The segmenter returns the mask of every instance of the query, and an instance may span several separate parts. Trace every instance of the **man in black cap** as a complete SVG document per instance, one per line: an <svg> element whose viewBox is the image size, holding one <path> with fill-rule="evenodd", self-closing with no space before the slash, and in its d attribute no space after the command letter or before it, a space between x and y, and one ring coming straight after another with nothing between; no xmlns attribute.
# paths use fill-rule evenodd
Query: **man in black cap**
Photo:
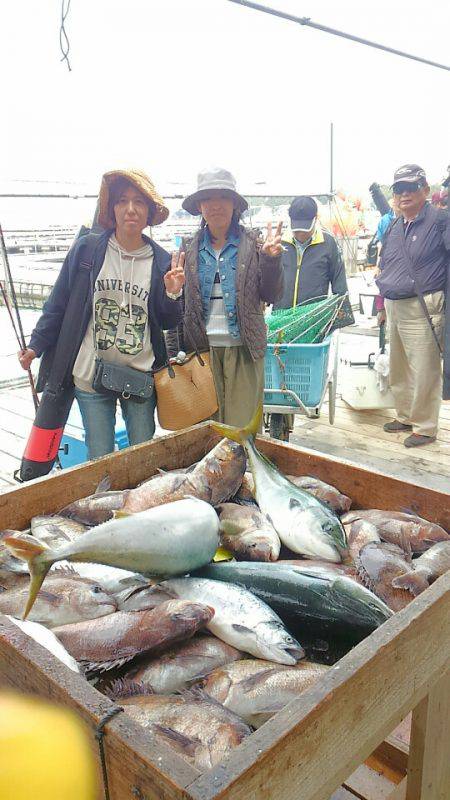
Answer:
<svg viewBox="0 0 450 800"><path fill-rule="evenodd" d="M336 242L332 235L322 229L318 221L318 207L315 200L308 196L298 196L292 202L288 211L290 218L291 228L282 239L283 245L282 263L284 274L284 290L281 299L274 304L274 309L290 308L304 302L328 295L330 286L333 294L343 295L348 291L344 265Z"/></svg>
<svg viewBox="0 0 450 800"><path fill-rule="evenodd" d="M447 269L450 265L450 245L447 226L448 221L446 212L427 203L429 188L424 170L416 164L407 164L396 170L392 188L400 213L386 233L380 259L380 274L376 281L384 299L390 334L390 381L398 418L384 425L384 431L391 433L410 432L403 442L406 447L416 447L434 442L436 438L442 391L442 376L441 359L445 293Z"/></svg>

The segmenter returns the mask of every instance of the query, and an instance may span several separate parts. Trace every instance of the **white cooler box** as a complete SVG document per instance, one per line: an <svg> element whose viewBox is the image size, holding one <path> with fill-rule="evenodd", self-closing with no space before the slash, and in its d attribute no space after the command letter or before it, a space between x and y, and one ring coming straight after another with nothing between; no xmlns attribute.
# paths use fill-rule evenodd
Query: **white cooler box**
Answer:
<svg viewBox="0 0 450 800"><path fill-rule="evenodd" d="M378 341L365 337L367 340L366 353L368 348L373 348L374 352L366 354L360 344L357 348L341 348L339 362L339 386L342 399L350 406L355 409L362 409L395 408L393 395L389 388L385 392L381 392L377 384L377 373L373 367L376 355L379 351Z"/></svg>

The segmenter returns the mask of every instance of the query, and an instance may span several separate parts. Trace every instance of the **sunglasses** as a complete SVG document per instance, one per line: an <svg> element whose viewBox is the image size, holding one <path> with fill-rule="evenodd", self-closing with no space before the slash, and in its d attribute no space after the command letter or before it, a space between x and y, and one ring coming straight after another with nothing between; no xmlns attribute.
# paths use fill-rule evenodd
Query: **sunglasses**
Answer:
<svg viewBox="0 0 450 800"><path fill-rule="evenodd" d="M398 195L406 192L409 193L413 193L419 191L424 185L420 182L399 182L394 184L393 188L393 192Z"/></svg>

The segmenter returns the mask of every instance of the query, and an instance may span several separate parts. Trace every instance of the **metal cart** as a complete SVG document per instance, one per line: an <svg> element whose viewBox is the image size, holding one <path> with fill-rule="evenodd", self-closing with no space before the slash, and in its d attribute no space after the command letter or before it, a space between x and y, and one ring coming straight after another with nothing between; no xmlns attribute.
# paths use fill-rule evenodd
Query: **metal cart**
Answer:
<svg viewBox="0 0 450 800"><path fill-rule="evenodd" d="M319 417L322 404L328 392L329 405L328 410L330 424L334 423L337 380L338 354L338 336L340 332L336 331L321 343L315 344L268 344L265 360L264 417L265 430L274 438L287 441L293 428L295 414L303 414L311 418Z"/></svg>

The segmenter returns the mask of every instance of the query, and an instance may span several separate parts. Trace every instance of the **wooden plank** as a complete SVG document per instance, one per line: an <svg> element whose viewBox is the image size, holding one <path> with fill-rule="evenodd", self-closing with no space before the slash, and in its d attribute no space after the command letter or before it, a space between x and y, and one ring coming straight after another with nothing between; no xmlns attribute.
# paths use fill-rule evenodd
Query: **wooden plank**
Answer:
<svg viewBox="0 0 450 800"><path fill-rule="evenodd" d="M219 767L200 777L189 788L190 795L197 800L225 797L229 800L246 800L250 797L265 800L276 797L291 800L297 798L300 784L302 800L325 800L364 760L405 715L411 706L415 705L428 693L446 664L450 629L450 573L446 574L405 609L395 615L330 669L318 684L293 701L245 741Z"/></svg>
<svg viewBox="0 0 450 800"><path fill-rule="evenodd" d="M67 469L50 477L46 476L27 483L9 491L0 494L0 528L8 528L21 529L28 526L29 521L33 515L55 512L74 500L94 492L99 482L107 473L111 476L112 488L117 489L133 487L156 472L158 468L167 469L189 465L200 459L218 439L216 434L211 435L210 427L206 423L185 430L182 434L176 433L115 453L85 464Z"/></svg>
<svg viewBox="0 0 450 800"><path fill-rule="evenodd" d="M367 426L355 427L351 423L347 423L338 428L315 424L309 429L315 434L326 435L335 441L339 440L347 447L351 444L355 449L371 451L375 437L368 435L366 430ZM450 468L450 455L446 446L435 442L419 449L421 453L416 455L419 460L436 464L438 459L440 467ZM411 456L402 443L406 435L402 434L397 440L388 434L383 434L385 438L381 435L377 438L378 444L387 454ZM308 433L308 427L300 429ZM347 436L352 436L350 441Z"/></svg>
<svg viewBox="0 0 450 800"><path fill-rule="evenodd" d="M385 768L389 768L398 776L397 781L406 775L407 765L408 760L409 748L406 744L390 735L378 746L372 755L373 758L377 759L379 764L383 764Z"/></svg>
<svg viewBox="0 0 450 800"><path fill-rule="evenodd" d="M406 793L407 779L405 778L396 788L389 797L388 800L406 800Z"/></svg>
<svg viewBox="0 0 450 800"><path fill-rule="evenodd" d="M299 435L293 434L291 438L291 443L303 446L307 445L309 449L325 456L337 457L346 460L354 466L361 466L367 469L372 469L377 472L382 472L388 477L398 478L400 473L405 483L411 483L436 490L444 493L448 491L449 481L449 474L441 474L438 463L436 463L436 471L431 468L421 469L412 458L401 459L395 458L386 459L382 451L376 449L376 447L370 449L370 453L357 451L347 447L335 444L332 437L320 438L313 436L308 436L307 441Z"/></svg>
<svg viewBox="0 0 450 800"><path fill-rule="evenodd" d="M418 705L413 712L411 732L410 751L408 766L406 800L450 800L450 755L449 751L450 735L450 670L432 687L429 693ZM447 658L447 668L449 662Z"/></svg>
<svg viewBox="0 0 450 800"><path fill-rule="evenodd" d="M104 740L109 785L111 800L124 800L128 798L146 798L150 800L182 800L187 797L182 789L198 776L199 772L173 751L154 742L141 726L135 723L121 712L108 723ZM68 669L45 649L25 635L20 629L4 616L0 614L0 673L3 686L39 695L73 710L84 720L91 732L91 745L94 756L99 764L99 750L94 738L95 727L114 704L88 683L84 678Z"/></svg>
<svg viewBox="0 0 450 800"><path fill-rule="evenodd" d="M360 800L387 800L396 784L391 781L380 772L373 769L365 764L361 764L344 782L344 787L353 793L355 797L360 798Z"/></svg>
<svg viewBox="0 0 450 800"><path fill-rule="evenodd" d="M341 787L337 791L333 793L329 800L354 800L355 796L352 792L351 794L347 789Z"/></svg>

